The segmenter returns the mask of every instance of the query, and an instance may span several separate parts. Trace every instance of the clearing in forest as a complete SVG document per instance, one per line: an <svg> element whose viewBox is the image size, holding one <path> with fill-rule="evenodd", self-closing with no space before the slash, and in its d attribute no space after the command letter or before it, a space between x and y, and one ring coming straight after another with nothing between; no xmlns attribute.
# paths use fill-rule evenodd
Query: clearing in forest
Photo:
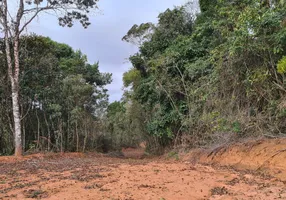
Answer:
<svg viewBox="0 0 286 200"><path fill-rule="evenodd" d="M99 154L59 154L35 155L17 160L11 157L0 157L0 200L17 199L24 199L73 200L77 199L84 200L178 200L215 199L282 199L286 199L286 191L284 183L273 178L251 175L241 171L239 172L233 170L220 168L215 169L209 166L205 166L184 161L178 161L159 158L146 158L142 159L126 158L117 158Z"/></svg>

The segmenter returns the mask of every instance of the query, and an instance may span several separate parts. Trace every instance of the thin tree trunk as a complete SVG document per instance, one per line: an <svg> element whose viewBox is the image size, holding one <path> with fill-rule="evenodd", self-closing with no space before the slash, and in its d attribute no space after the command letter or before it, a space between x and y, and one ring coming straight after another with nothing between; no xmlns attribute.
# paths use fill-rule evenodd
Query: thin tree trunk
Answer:
<svg viewBox="0 0 286 200"><path fill-rule="evenodd" d="M36 111L37 125L37 143L36 150L37 148L37 151L40 146L40 121L38 115L37 109L36 107Z"/></svg>
<svg viewBox="0 0 286 200"><path fill-rule="evenodd" d="M76 119L76 128L75 126L76 132L76 151L79 152L79 139L78 128L78 124Z"/></svg>
<svg viewBox="0 0 286 200"><path fill-rule="evenodd" d="M61 153L63 153L63 135L62 131L63 131L62 125L62 121L60 119L59 121L58 128L61 139L61 143L60 141L61 144L60 145Z"/></svg>
<svg viewBox="0 0 286 200"><path fill-rule="evenodd" d="M65 129L65 149L67 150L68 149L70 134L71 130L70 125L70 114L68 111L68 120L67 124L68 128L67 126L67 132ZM73 133L72 143L75 141L73 140L74 138L74 135ZM69 106L68 109L69 111Z"/></svg>
<svg viewBox="0 0 286 200"><path fill-rule="evenodd" d="M23 120L22 124L23 128L23 143L22 144L23 148L23 152L25 152L25 139L26 135L25 128L25 123Z"/></svg>
<svg viewBox="0 0 286 200"><path fill-rule="evenodd" d="M47 128L48 134L48 151L50 151L51 136L51 133L49 125L47 119L45 111L44 113L44 117Z"/></svg>
<svg viewBox="0 0 286 200"><path fill-rule="evenodd" d="M56 147L57 150L55 151L59 151L60 147L59 149L59 140L60 136L59 129L59 125L56 130L55 125L52 119L51 118L50 116L49 120L52 127L52 131L54 134L55 142L56 144L52 146Z"/></svg>
<svg viewBox="0 0 286 200"><path fill-rule="evenodd" d="M87 134L87 124L85 124L84 127L85 131L85 135L83 147L83 152L85 152L86 144L88 132Z"/></svg>

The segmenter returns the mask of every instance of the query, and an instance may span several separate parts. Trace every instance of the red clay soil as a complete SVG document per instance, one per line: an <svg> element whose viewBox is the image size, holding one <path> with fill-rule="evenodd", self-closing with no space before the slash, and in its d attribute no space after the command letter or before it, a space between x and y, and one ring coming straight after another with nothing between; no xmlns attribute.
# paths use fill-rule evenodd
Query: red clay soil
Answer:
<svg viewBox="0 0 286 200"><path fill-rule="evenodd" d="M143 153L142 149L124 149L123 154L129 158L118 158L94 153L86 154L59 154L33 155L16 160L12 157L0 157L0 199L4 200L11 199L20 199L75 200L165 200L228 200L263 199L286 199L286 183L276 178L247 173L248 166L263 165L265 170L268 165L262 161L258 161L260 157L265 160L269 158L263 154L265 148L274 148L274 144L283 146L283 139L280 144L275 140L235 145L231 147L218 149L211 152L194 152L177 161L163 158L149 158L139 159ZM206 162L232 166L240 163L240 171L236 171L231 168L214 167L198 164L200 162ZM252 151L257 152L256 157L252 162L246 157L242 159L243 155L252 155ZM267 150L275 154L281 151L277 148ZM274 156L275 169L280 166ZM280 158L281 163L286 161ZM283 170L280 174L286 173ZM243 153L248 148L247 152Z"/></svg>
<svg viewBox="0 0 286 200"><path fill-rule="evenodd" d="M269 175L277 178L282 181L286 181L286 139L260 139L262 140L232 144L234 145L222 146L212 150L197 150L190 153L184 156L184 160L191 160L192 162L217 166L224 166L239 170L247 170L253 173L264 175Z"/></svg>

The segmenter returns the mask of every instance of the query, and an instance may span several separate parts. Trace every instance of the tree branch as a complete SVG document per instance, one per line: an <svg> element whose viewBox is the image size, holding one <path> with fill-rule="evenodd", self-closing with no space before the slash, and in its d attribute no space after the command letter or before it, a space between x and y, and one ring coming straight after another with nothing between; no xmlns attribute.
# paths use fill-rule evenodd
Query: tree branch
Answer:
<svg viewBox="0 0 286 200"><path fill-rule="evenodd" d="M20 0L20 3L19 8L17 12L16 20L15 25L15 31L14 29L15 33L15 37L19 37L20 31L19 33L19 29L22 17L23 17L24 7L24 0Z"/></svg>
<svg viewBox="0 0 286 200"><path fill-rule="evenodd" d="M37 10L34 14L22 27L19 31L19 34L21 34L27 26L28 25L32 22L35 17L42 11L47 10L51 10L56 8L52 7L48 6L50 7L45 7L37 8Z"/></svg>
<svg viewBox="0 0 286 200"><path fill-rule="evenodd" d="M67 12L69 10L74 10L78 8L71 7L55 6L48 5L44 7L38 7L30 9L24 10L23 13L28 14L26 13L35 12L31 18L23 25L19 32L19 34L21 34L27 26L28 25L35 19L40 12L45 11L52 10L56 11L54 10L59 10L61 9L66 11Z"/></svg>

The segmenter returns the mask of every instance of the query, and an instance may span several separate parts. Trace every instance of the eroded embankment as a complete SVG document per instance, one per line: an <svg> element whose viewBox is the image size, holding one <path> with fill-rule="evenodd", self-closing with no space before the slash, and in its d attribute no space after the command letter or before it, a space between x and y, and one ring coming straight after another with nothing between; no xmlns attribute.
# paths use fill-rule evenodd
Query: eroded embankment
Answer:
<svg viewBox="0 0 286 200"><path fill-rule="evenodd" d="M188 154L184 156L184 160L188 160L194 163L207 164L229 167L239 170L244 170L265 175L270 175L282 181L286 181L286 139L262 139L260 140L233 144L231 145L226 145L216 148L212 150L195 150Z"/></svg>

